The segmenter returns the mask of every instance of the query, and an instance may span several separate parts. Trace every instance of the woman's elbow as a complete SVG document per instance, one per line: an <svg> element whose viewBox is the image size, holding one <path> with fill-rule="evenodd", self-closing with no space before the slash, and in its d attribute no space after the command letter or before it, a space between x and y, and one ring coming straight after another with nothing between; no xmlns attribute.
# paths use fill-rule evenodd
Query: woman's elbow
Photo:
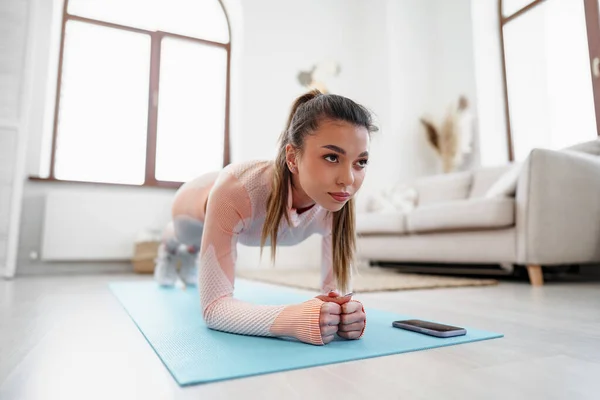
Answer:
<svg viewBox="0 0 600 400"><path fill-rule="evenodd" d="M218 305L219 300L214 301L209 303L203 301L201 302L202 314L203 319L207 327L215 330L219 319L215 309Z"/></svg>

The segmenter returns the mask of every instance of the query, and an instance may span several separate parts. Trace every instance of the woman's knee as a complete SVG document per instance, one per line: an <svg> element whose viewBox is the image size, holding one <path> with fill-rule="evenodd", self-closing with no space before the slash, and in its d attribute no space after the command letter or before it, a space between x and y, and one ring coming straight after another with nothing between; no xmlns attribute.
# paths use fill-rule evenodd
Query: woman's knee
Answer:
<svg viewBox="0 0 600 400"><path fill-rule="evenodd" d="M173 223L175 235L178 241L188 246L195 246L200 247L203 231L203 227L204 225L202 221L186 215L174 216Z"/></svg>

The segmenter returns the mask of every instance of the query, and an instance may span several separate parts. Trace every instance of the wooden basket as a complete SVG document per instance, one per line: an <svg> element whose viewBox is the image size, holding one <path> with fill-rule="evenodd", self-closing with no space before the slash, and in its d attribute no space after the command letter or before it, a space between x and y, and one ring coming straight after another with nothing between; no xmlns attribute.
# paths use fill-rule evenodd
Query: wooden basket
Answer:
<svg viewBox="0 0 600 400"><path fill-rule="evenodd" d="M132 259L133 268L136 273L153 273L155 265L155 259L158 254L158 248L160 244L160 241L147 241L143 242L137 242L135 245L134 255Z"/></svg>

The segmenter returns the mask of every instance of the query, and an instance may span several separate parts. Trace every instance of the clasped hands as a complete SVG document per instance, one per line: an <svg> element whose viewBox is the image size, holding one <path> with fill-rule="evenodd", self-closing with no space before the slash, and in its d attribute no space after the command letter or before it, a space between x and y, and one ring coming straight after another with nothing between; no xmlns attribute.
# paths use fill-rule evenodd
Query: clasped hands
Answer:
<svg viewBox="0 0 600 400"><path fill-rule="evenodd" d="M351 295L341 296L338 292L332 291L325 295L315 296L324 302L321 307L320 318L320 326L321 336L324 344L331 342L334 338L336 333L341 337L349 340L358 339L361 335L364 329L366 321L366 315L360 302L351 300Z"/></svg>

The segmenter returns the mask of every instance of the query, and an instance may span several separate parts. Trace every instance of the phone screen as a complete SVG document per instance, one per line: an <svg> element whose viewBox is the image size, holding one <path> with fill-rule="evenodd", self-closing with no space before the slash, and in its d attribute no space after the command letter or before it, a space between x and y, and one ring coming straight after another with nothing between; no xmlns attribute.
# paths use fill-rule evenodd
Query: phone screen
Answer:
<svg viewBox="0 0 600 400"><path fill-rule="evenodd" d="M459 330L463 329L463 328L435 323L426 321L418 320L405 320L401 321L396 321L396 322L405 324L424 328L432 330L441 332L445 332Z"/></svg>

